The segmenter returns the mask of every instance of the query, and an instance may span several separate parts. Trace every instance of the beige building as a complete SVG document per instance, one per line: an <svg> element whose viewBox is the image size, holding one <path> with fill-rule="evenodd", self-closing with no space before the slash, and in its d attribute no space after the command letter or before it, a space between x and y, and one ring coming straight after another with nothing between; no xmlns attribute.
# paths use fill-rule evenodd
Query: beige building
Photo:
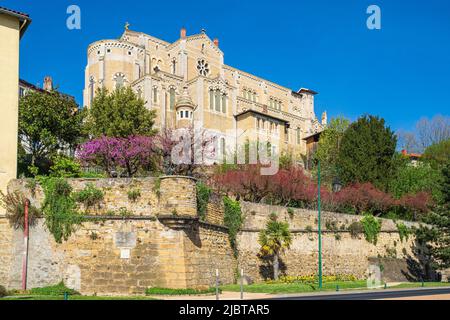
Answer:
<svg viewBox="0 0 450 320"><path fill-rule="evenodd" d="M88 48L88 61L85 73L84 106L89 107L97 89L103 87L109 90L126 85L130 86L146 102L146 107L157 111L156 125L160 128L177 128L192 124L197 128L204 128L215 135L220 143L220 154L247 140L270 141L273 151L291 150L295 155L306 154L306 143L303 138L322 130L326 123L326 113L319 122L314 111L314 97L317 93L305 88L295 91L225 64L224 56L217 39L211 40L203 30L198 34L187 36L185 28L181 29L180 38L172 44L143 33L129 30L127 25L123 34L118 40L102 40L91 44Z"/></svg>
<svg viewBox="0 0 450 320"><path fill-rule="evenodd" d="M19 94L18 90L19 76L19 45L20 39L26 30L31 21L28 15L0 7L0 71L2 76L0 78L0 96L1 106L0 133L1 140L0 147L0 189L5 193L7 184L11 179L15 179L17 174L17 153L18 131L18 106Z"/></svg>

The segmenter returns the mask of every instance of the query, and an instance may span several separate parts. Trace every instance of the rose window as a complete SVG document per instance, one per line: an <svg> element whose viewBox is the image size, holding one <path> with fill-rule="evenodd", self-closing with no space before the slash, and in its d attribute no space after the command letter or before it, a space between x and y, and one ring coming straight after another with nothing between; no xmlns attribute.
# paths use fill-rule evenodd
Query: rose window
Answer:
<svg viewBox="0 0 450 320"><path fill-rule="evenodd" d="M199 60L198 63L197 68L199 72L200 75L205 76L209 73L209 67L208 63L204 60Z"/></svg>

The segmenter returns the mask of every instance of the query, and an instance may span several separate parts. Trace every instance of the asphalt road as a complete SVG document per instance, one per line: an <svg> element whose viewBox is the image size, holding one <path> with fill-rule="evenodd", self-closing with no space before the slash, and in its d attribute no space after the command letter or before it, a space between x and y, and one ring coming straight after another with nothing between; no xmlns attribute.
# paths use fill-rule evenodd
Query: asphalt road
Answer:
<svg viewBox="0 0 450 320"><path fill-rule="evenodd" d="M274 298L269 300L371 300L394 299L402 299L407 300L408 298L419 297L424 297L428 300L432 300L432 296L439 296L448 295L450 298L450 286L445 288L430 288L408 289L387 290L367 291L352 292L352 293L345 292L332 294L299 295L292 295Z"/></svg>

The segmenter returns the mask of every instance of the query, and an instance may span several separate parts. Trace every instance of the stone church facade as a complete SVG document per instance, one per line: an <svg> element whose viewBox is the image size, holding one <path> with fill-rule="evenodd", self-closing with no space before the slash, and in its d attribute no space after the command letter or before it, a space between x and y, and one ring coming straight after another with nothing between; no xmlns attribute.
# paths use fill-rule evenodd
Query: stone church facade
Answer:
<svg viewBox="0 0 450 320"><path fill-rule="evenodd" d="M205 32L189 36L183 27L180 32L180 38L172 44L146 34L129 30L127 25L124 32L118 40L103 40L92 43L88 48L88 62L85 73L84 106L89 107L93 101L97 88L105 88L111 91L122 86L130 86L145 102L147 108L156 110L157 116L155 123L158 128L176 128L190 126L197 128L203 128L214 135L220 143L220 155L247 141L269 141L273 152L280 153L287 150L298 156L306 153L306 137L323 130L327 120L325 112L320 122L316 117L314 110L314 101L315 91L303 88L295 91L224 64L224 54L221 50L217 39L211 40Z"/></svg>

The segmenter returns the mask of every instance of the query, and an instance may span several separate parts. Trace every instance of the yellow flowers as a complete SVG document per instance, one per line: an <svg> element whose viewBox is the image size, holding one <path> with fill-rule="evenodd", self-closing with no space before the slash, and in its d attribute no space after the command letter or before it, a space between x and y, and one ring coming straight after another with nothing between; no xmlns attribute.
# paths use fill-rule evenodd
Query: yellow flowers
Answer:
<svg viewBox="0 0 450 320"><path fill-rule="evenodd" d="M306 275L302 276L281 276L278 281L273 280L269 280L265 282L268 284L283 283L313 283L318 281L318 276L316 275ZM359 280L356 276L352 275L329 275L327 276L323 276L323 281L325 282L348 281L355 281Z"/></svg>

